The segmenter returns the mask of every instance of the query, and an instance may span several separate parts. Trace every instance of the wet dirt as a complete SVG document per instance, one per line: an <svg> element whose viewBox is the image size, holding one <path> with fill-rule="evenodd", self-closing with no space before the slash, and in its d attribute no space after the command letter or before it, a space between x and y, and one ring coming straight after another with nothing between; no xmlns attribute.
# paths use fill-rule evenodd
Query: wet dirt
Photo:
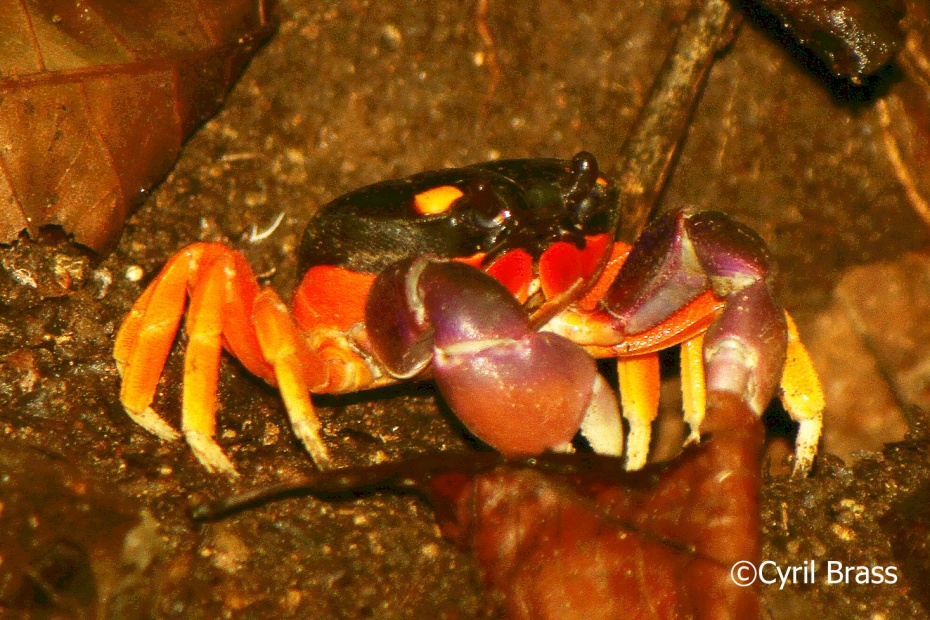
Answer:
<svg viewBox="0 0 930 620"><path fill-rule="evenodd" d="M332 3L280 2L280 30L252 62L221 113L195 134L174 171L131 219L114 254L100 260L52 238L0 248L0 461L17 495L4 493L0 523L36 524L69 534L58 547L5 539L0 601L16 601L17 614L44 618L487 618L474 560L441 538L429 508L414 497L379 495L334 504L307 498L284 500L215 523L194 523L189 506L251 487L288 478L314 468L290 432L278 395L234 362L224 360L220 385L219 440L244 477L238 484L204 472L183 444L164 444L138 427L121 410L112 336L134 300L172 253L195 240L224 241L244 252L262 278L287 296L295 281L295 248L307 217L322 203L359 185L431 168L454 166L499 157L569 156L584 148L609 169L681 20L687 3L627 3L624 7L568 4ZM928 574L927 340L914 339L905 359L891 355L890 330L870 328L882 320L894 326L930 306L916 293L912 303L875 307L876 284L892 281L886 267L900 273L900 287L921 286L929 227L918 213L924 170L910 164L922 119L908 115L907 103L927 94L908 70L885 70L870 92L854 97L823 80L755 24L745 23L730 50L714 66L663 201L724 210L757 229L772 249L782 303L797 317L803 339L818 344L813 351L830 397L826 436L890 415L898 437L873 436L865 454L847 449L845 464L828 454L818 460L813 475L803 482L779 474L784 471L777 447L766 466L772 472L763 491L764 557L786 567L813 560L821 567L813 583L763 587L763 606L771 618L930 618L930 602L920 587ZM319 400L324 436L338 465L366 465L437 450L474 450L438 404L430 385ZM828 585L827 562L898 568L898 583ZM183 345L171 353L155 405L175 425L179 411ZM857 404L845 386L889 395L882 404ZM31 507L50 487L62 506ZM830 410L853 410L853 422L835 422ZM846 359L837 338L856 338ZM909 438L879 451L881 442Z"/></svg>

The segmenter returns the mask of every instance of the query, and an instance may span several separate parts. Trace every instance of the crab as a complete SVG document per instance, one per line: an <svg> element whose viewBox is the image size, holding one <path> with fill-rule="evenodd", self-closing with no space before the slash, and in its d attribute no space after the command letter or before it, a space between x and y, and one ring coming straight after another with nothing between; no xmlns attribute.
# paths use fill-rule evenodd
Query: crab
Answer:
<svg viewBox="0 0 930 620"><path fill-rule="evenodd" d="M361 188L324 205L308 223L299 252L300 279L289 310L274 289L260 285L242 254L220 243L196 243L175 254L138 299L118 332L114 354L122 379L120 399L130 418L165 441L182 436L150 407L187 306L181 431L197 459L210 471L237 476L235 467L214 439L220 357L224 348L250 372L280 390L293 430L320 469L332 465L310 394L343 394L410 380L433 379L453 412L473 434L508 457L569 450L579 431L597 453L626 456L626 469L641 469L647 460L659 393L658 351L681 344L684 417L690 428L689 441L698 440L709 390L734 393L759 415L777 393L797 425L794 473L807 474L816 453L822 422L823 398L818 379L791 318L772 297L768 252L758 234L722 213L681 208L650 222L632 247L616 239L618 192L591 154L582 151L571 160L535 159L504 160L418 174ZM618 369L620 399L597 369L595 358L614 358Z"/></svg>

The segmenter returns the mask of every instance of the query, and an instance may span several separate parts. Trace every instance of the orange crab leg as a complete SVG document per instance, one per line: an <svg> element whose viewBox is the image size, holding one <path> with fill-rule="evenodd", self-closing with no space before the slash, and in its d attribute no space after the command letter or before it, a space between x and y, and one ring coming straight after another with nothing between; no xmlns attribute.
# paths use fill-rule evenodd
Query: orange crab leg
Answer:
<svg viewBox="0 0 930 620"><path fill-rule="evenodd" d="M653 352L629 357L618 357L618 376L623 415L630 427L628 445L627 470L637 470L645 465L651 441L651 427L658 413L660 385L660 370L658 354ZM702 332L681 343L681 375L684 418L690 429L689 442L698 441L699 429L706 411L706 392L703 357L704 334Z"/></svg>
<svg viewBox="0 0 930 620"><path fill-rule="evenodd" d="M634 470L641 469L645 463L648 453L651 434L651 425L657 414L659 401L660 373L658 353L647 354L617 359L619 385L623 417L630 423L630 432L628 438L627 469Z"/></svg>
<svg viewBox="0 0 930 620"><path fill-rule="evenodd" d="M706 411L706 386L703 355L704 339L704 334L703 333L683 343L681 347L681 373L684 419L690 430L687 443L698 442L700 437L700 426L703 421Z"/></svg>
<svg viewBox="0 0 930 620"><path fill-rule="evenodd" d="M186 327L189 337L184 367L182 418L182 430L189 445L208 470L234 474L234 467L214 440L216 421L215 417L220 358L222 350L222 333L225 291L227 287L226 276L230 267L226 258L221 255L207 265L202 277L192 291Z"/></svg>
<svg viewBox="0 0 930 620"><path fill-rule="evenodd" d="M241 253L232 251L225 246L219 245L225 266L225 271L216 273L216 277L223 279L223 288L219 293L223 296L222 317L222 336L224 347L250 372L273 386L276 382L272 366L263 354L254 322L254 309L256 300L260 294L260 287L249 264Z"/></svg>
<svg viewBox="0 0 930 620"><path fill-rule="evenodd" d="M310 390L319 391L328 384L327 372L322 359L312 353L297 328L286 307L273 289L266 288L257 295L254 307L255 326L263 355L272 365L293 430L321 469L331 465L327 449L320 436L321 424L310 398Z"/></svg>
<svg viewBox="0 0 930 620"><path fill-rule="evenodd" d="M799 428L795 443L795 460L793 475L804 475L809 471L817 451L817 447L822 429L822 421L825 402L823 391L809 354L800 339L795 322L787 312L785 314L788 331L788 343L786 359L780 383L782 403L794 421L798 422Z"/></svg>
<svg viewBox="0 0 930 620"><path fill-rule="evenodd" d="M188 294L190 298L186 328L189 338L184 367L182 421L183 435L205 468L236 476L234 467L215 440L216 404L220 359L224 347L252 373L280 389L295 432L321 468L330 465L330 459L320 436L321 425L310 400L310 393L353 391L375 384L367 362L348 345L345 335L331 328L311 330L312 348L277 294L271 289L260 289L255 276L242 255L221 244L198 243L176 254L137 301L116 337L115 356L123 378L121 399L129 415L146 429L166 440L176 440L180 435L150 408L159 379L178 329Z"/></svg>
<svg viewBox="0 0 930 620"><path fill-rule="evenodd" d="M175 440L179 438L178 432L172 428L150 408L163 369L179 326L185 305L187 283L204 251L204 246L195 246L184 249L173 257L134 305L124 322L116 338L114 353L118 369L122 375L121 400L128 414L139 424L164 440Z"/></svg>

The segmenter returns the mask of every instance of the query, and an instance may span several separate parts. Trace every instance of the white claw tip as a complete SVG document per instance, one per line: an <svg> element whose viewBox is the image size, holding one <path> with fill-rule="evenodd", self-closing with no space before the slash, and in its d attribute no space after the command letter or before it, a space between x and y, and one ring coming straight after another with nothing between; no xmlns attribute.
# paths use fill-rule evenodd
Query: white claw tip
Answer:
<svg viewBox="0 0 930 620"><path fill-rule="evenodd" d="M631 451L628 454L625 469L628 471L639 471L645 466L647 459L647 453L638 453Z"/></svg>
<svg viewBox="0 0 930 620"><path fill-rule="evenodd" d="M197 458L204 467L212 473L221 473L237 479L239 474L221 448L211 437L195 431L185 431L185 438Z"/></svg>
<svg viewBox="0 0 930 620"><path fill-rule="evenodd" d="M700 445L701 440L700 431L692 429L689 434L686 438L683 445L686 447L693 445Z"/></svg>
<svg viewBox="0 0 930 620"><path fill-rule="evenodd" d="M127 414L138 424L151 433L157 436L164 441L172 442L180 439L180 433L173 428L162 419L154 410L149 407L141 412L136 412L126 409Z"/></svg>

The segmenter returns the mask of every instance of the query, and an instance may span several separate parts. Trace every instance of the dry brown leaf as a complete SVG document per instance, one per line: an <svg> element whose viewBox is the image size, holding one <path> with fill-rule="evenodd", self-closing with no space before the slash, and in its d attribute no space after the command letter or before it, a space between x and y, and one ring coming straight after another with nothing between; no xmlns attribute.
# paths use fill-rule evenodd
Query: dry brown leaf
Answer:
<svg viewBox="0 0 930 620"><path fill-rule="evenodd" d="M95 0L78 4L62 0L0 0L0 242L13 242L25 228L34 236L42 226L59 225L79 243L98 251L106 250L117 238L127 214L171 168L187 135L199 124L215 112L252 52L272 31L266 0L236 0L232 2L149 1L128 3L117 0Z"/></svg>

